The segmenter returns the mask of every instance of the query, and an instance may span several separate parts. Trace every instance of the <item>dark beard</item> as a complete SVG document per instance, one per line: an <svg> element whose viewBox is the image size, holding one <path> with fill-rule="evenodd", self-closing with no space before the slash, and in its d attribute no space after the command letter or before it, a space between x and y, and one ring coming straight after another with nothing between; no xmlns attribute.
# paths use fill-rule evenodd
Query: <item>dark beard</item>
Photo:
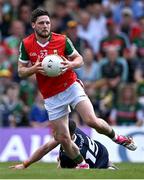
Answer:
<svg viewBox="0 0 144 180"><path fill-rule="evenodd" d="M36 32L39 37L44 38L48 38L50 34L51 33L46 34L42 34L38 32Z"/></svg>

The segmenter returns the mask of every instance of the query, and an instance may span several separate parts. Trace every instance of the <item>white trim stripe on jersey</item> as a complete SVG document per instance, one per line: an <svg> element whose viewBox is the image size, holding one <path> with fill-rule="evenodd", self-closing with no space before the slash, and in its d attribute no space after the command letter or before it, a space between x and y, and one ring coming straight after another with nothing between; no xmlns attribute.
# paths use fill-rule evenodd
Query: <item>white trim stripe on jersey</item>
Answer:
<svg viewBox="0 0 144 180"><path fill-rule="evenodd" d="M25 60L19 59L19 61L26 64L27 63L29 63L29 60Z"/></svg>

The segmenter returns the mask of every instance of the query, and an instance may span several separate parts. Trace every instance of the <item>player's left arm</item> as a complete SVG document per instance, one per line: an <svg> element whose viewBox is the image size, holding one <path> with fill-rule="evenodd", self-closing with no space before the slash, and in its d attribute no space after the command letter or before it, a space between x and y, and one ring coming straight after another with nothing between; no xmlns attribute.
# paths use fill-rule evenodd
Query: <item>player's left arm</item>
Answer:
<svg viewBox="0 0 144 180"><path fill-rule="evenodd" d="M62 56L63 60L64 58L64 62L63 65L64 63L64 68L67 69L73 69L78 68L82 66L84 64L83 59L82 57L74 47L70 39L68 38L66 38L66 42L65 53L68 58L69 59L65 59L67 58Z"/></svg>
<svg viewBox="0 0 144 180"><path fill-rule="evenodd" d="M53 139L52 139L47 143L45 144L40 147L33 153L31 157L30 157L22 163L16 165L10 166L10 168L15 169L24 169L31 165L32 164L38 161L45 155L48 153L57 146L58 146L59 143Z"/></svg>

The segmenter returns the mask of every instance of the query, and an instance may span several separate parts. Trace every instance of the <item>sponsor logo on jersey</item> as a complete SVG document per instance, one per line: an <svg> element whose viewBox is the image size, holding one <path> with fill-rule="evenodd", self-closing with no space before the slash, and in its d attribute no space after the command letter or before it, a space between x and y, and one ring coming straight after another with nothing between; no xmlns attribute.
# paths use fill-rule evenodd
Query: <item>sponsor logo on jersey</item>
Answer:
<svg viewBox="0 0 144 180"><path fill-rule="evenodd" d="M40 58L42 58L42 59L48 55L48 50L46 49L42 50L40 50Z"/></svg>
<svg viewBox="0 0 144 180"><path fill-rule="evenodd" d="M35 52L30 52L29 56L30 55L32 57L37 56L37 53Z"/></svg>

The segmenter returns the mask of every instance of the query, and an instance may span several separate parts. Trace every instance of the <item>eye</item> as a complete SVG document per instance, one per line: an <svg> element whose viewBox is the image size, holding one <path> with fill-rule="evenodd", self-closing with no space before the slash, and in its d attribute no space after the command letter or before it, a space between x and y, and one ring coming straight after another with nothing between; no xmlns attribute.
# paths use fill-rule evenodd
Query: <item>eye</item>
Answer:
<svg viewBox="0 0 144 180"><path fill-rule="evenodd" d="M37 23L41 25L47 24L47 25L51 23L48 21L44 22L46 21L40 21L42 22Z"/></svg>
<svg viewBox="0 0 144 180"><path fill-rule="evenodd" d="M41 22L37 23L41 25L45 23L42 21Z"/></svg>

